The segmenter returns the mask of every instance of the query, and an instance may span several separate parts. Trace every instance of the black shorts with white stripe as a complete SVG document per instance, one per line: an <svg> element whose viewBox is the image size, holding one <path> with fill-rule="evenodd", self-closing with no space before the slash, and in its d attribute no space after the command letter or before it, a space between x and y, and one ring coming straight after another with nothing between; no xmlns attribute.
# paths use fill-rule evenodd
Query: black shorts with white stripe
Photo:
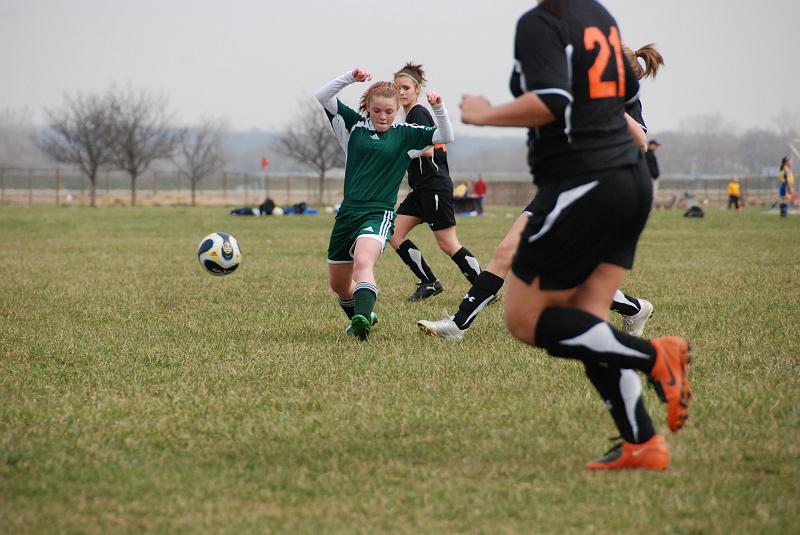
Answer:
<svg viewBox="0 0 800 535"><path fill-rule="evenodd" d="M423 190L415 189L410 192L397 209L397 214L420 218L430 226L431 230L436 231L456 226L454 198L451 190Z"/></svg>
<svg viewBox="0 0 800 535"><path fill-rule="evenodd" d="M628 269L632 267L638 240L648 218L652 203L652 185L642 158L640 165L628 166L604 171L588 179L568 181L544 186L538 190L533 202L527 208L532 212L512 264L513 273L528 284L540 276L540 288L547 290L558 290L574 288L586 280L600 263L606 262Z"/></svg>

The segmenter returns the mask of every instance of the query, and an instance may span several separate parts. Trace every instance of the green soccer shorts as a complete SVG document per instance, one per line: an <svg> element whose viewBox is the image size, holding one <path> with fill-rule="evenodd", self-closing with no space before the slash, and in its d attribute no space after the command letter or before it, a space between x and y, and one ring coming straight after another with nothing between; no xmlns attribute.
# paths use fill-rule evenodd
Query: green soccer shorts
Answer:
<svg viewBox="0 0 800 535"><path fill-rule="evenodd" d="M340 208L331 233L327 256L328 264L352 263L356 241L360 238L370 238L379 241L384 249L392 234L395 216L395 212L390 210L355 210L351 208Z"/></svg>

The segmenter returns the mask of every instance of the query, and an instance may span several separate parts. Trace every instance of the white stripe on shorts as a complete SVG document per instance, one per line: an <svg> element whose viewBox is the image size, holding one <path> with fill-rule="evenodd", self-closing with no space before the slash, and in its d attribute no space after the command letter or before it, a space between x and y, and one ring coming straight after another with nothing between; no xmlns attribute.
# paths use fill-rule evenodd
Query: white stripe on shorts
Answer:
<svg viewBox="0 0 800 535"><path fill-rule="evenodd" d="M393 218L393 211L385 211L383 220L380 228L379 235L384 236L388 241L388 234Z"/></svg>
<svg viewBox="0 0 800 535"><path fill-rule="evenodd" d="M535 234L528 238L528 243L532 243L548 232L551 229L559 215L569 206L579 199L600 183L596 180L588 183L560 193L556 199L556 203L553 209L546 217L542 228Z"/></svg>

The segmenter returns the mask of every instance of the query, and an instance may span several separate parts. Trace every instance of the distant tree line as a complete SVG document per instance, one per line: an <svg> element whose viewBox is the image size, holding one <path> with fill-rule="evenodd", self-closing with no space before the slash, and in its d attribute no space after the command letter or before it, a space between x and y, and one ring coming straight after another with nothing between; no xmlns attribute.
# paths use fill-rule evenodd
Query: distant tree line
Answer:
<svg viewBox="0 0 800 535"><path fill-rule="evenodd" d="M0 168L8 168L15 161L15 147L26 146L26 134L29 141L55 162L77 167L90 181L90 205L95 207L97 179L100 170L121 169L130 177L131 205L135 205L137 180L156 160L170 160L190 182L194 205L197 182L219 170L229 161L222 142L222 128L218 121L206 120L192 127L178 127L168 109L166 97L128 87L111 86L106 92L66 95L60 108L46 110L47 128L37 132L28 131L20 122L20 118L8 112L0 114Z"/></svg>
<svg viewBox="0 0 800 535"><path fill-rule="evenodd" d="M271 172L314 172L318 177L321 198L326 178L332 170L344 167L344 155L320 106L315 101L301 102L296 117L278 133L260 131L236 132L223 128L221 121L205 120L191 127L178 127L169 111L166 98L143 90L113 86L103 93L81 93L65 96L61 107L46 110L47 127L38 131L31 126L28 111L0 110L0 172L11 167L47 165L44 155L52 161L77 167L89 180L93 206L99 170L117 169L125 171L130 178L131 204L136 205L136 181L155 161L173 166L191 185L193 205L198 182L224 169L239 172L259 172L260 156L269 155ZM773 174L783 156L791 155L800 161L800 155L790 145L800 150L800 113L786 111L773 118L771 125L739 131L734 124L719 115L704 115L683 120L677 130L650 132L661 144L658 154L662 174L684 176ZM457 174L483 174L491 180L493 174L528 174L526 132L521 128L518 135L505 137L459 136L448 148L450 169Z"/></svg>
<svg viewBox="0 0 800 535"><path fill-rule="evenodd" d="M790 156L800 161L800 155L793 152L800 149L800 113L785 111L773 119L771 127L750 128L740 132L733 124L717 114L705 115L682 121L678 130L658 133L656 137L661 144L658 155L662 170L666 174L695 176L714 175L761 175L767 173L776 173L782 157Z"/></svg>

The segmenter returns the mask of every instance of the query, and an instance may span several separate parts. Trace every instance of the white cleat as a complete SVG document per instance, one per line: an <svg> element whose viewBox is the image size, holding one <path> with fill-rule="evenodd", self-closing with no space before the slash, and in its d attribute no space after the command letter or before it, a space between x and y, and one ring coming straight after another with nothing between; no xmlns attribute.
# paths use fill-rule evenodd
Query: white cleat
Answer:
<svg viewBox="0 0 800 535"><path fill-rule="evenodd" d="M443 319L439 320L420 320L416 323L423 332L431 336L435 336L449 340L455 340L459 341L463 339L466 330L462 330L457 326L453 320L453 316L450 316L445 310Z"/></svg>
<svg viewBox="0 0 800 535"><path fill-rule="evenodd" d="M623 316L622 321L622 331L633 336L641 337L643 333L646 324L653 312L653 306L649 301L642 299L638 299L641 306L640 312L632 316Z"/></svg>

